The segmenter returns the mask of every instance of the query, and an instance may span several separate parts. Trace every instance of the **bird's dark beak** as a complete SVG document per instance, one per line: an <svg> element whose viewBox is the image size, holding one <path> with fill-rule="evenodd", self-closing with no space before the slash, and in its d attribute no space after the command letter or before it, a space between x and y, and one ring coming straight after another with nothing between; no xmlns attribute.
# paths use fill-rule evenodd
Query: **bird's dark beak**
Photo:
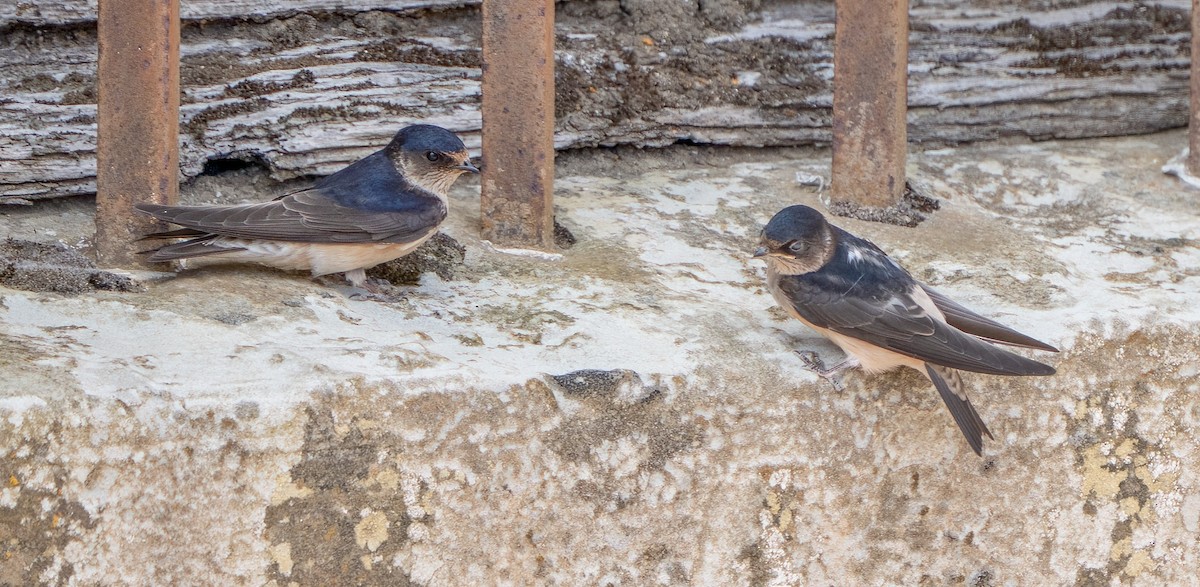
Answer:
<svg viewBox="0 0 1200 587"><path fill-rule="evenodd" d="M480 173L480 170L468 160L454 168L467 172L478 174Z"/></svg>
<svg viewBox="0 0 1200 587"><path fill-rule="evenodd" d="M768 249L764 246L759 246L755 251L753 255L754 258L759 258L765 256L769 253Z"/></svg>

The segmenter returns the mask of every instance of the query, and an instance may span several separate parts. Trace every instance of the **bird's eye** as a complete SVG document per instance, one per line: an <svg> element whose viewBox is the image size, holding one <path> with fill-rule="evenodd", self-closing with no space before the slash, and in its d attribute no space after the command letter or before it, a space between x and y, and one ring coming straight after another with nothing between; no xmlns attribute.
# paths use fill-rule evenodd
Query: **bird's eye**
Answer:
<svg viewBox="0 0 1200 587"><path fill-rule="evenodd" d="M432 151L428 151L425 155L430 162L434 162L439 161L441 157L439 153Z"/></svg>
<svg viewBox="0 0 1200 587"><path fill-rule="evenodd" d="M803 241L793 241L787 245L787 248L794 253L798 254L804 251L806 247L806 243Z"/></svg>

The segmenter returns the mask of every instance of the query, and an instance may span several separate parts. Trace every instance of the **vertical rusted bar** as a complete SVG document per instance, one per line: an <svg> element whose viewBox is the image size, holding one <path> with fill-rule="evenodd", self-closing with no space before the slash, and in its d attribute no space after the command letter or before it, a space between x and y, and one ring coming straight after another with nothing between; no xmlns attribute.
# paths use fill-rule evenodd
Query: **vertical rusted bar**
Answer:
<svg viewBox="0 0 1200 587"><path fill-rule="evenodd" d="M482 8L483 26L482 127L482 237L496 245L550 249L553 245L553 207L552 203L554 151L553 142L554 118L554 0L484 0Z"/></svg>
<svg viewBox="0 0 1200 587"><path fill-rule="evenodd" d="M138 263L131 241L156 225L153 221L135 213L132 207L137 202L174 203L178 200L179 50L180 37L179 0L98 0L98 112L96 250L99 263L106 266L130 266Z"/></svg>
<svg viewBox="0 0 1200 587"><path fill-rule="evenodd" d="M908 0L836 0L834 55L833 150L831 187L833 200L871 207L888 207L900 202L905 187L908 26Z"/></svg>
<svg viewBox="0 0 1200 587"><path fill-rule="evenodd" d="M1186 161L1187 172L1194 177L1200 176L1200 33L1200 0L1193 0L1191 16L1191 43L1190 98L1189 139L1189 155Z"/></svg>

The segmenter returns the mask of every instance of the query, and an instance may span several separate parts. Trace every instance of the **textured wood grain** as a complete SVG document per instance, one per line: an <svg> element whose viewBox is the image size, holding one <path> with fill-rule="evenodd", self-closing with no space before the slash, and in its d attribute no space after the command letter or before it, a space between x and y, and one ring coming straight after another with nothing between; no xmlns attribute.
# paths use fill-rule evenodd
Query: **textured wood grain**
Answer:
<svg viewBox="0 0 1200 587"><path fill-rule="evenodd" d="M182 54L181 180L199 174L209 160L242 159L262 164L277 178L325 174L381 146L402 125L420 120L459 131L472 150L479 146L479 14L470 3L390 3L384 12L372 0L349 7L330 2L255 3L211 0L186 2ZM832 2L783 3L757 13L736 2L704 3L705 8L631 0L621 3L567 1L557 7L557 148L628 144L659 146L681 141L737 145L793 145L826 143L830 140ZM911 11L909 141L940 144L1013 136L1047 139L1143 133L1185 125L1188 117L1188 1L1165 0L1148 7L1115 2L939 2L915 3ZM87 2L39 5L37 18L6 2L0 11L0 119L0 198L54 197L95 191L95 34ZM52 22L72 25L35 30L28 25Z"/></svg>
<svg viewBox="0 0 1200 587"><path fill-rule="evenodd" d="M266 18L291 16L298 14L315 14L341 12L363 12L377 10L397 12L452 8L479 5L479 0L357 0L349 7L345 1L329 0L292 0L268 2L249 0L200 0L181 3L181 18L185 20L216 20L240 17ZM97 0L60 0L55 2L45 1L14 1L0 4L0 26L7 24L18 24L36 26L56 26L95 23L97 14Z"/></svg>

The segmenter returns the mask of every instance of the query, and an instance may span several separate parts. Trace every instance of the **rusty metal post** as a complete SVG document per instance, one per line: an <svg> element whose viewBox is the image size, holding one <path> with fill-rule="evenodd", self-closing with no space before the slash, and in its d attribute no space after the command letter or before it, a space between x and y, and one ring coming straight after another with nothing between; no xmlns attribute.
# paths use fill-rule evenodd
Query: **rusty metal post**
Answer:
<svg viewBox="0 0 1200 587"><path fill-rule="evenodd" d="M1187 172L1194 177L1200 177L1200 0L1192 0L1191 25L1190 105L1189 132L1189 154L1185 163Z"/></svg>
<svg viewBox="0 0 1200 587"><path fill-rule="evenodd" d="M484 0L482 8L483 75L482 80L482 238L500 246L527 247L548 250L553 247L554 101L554 0Z"/></svg>
<svg viewBox="0 0 1200 587"><path fill-rule="evenodd" d="M836 0L834 55L833 144L831 188L833 200L871 207L888 207L899 203L905 188L908 25L908 0Z"/></svg>
<svg viewBox="0 0 1200 587"><path fill-rule="evenodd" d="M98 112L96 246L97 260L103 266L132 266L138 263L131 241L154 227L155 221L135 213L132 206L136 202L176 203L178 198L179 58L180 33L179 0L98 0Z"/></svg>

